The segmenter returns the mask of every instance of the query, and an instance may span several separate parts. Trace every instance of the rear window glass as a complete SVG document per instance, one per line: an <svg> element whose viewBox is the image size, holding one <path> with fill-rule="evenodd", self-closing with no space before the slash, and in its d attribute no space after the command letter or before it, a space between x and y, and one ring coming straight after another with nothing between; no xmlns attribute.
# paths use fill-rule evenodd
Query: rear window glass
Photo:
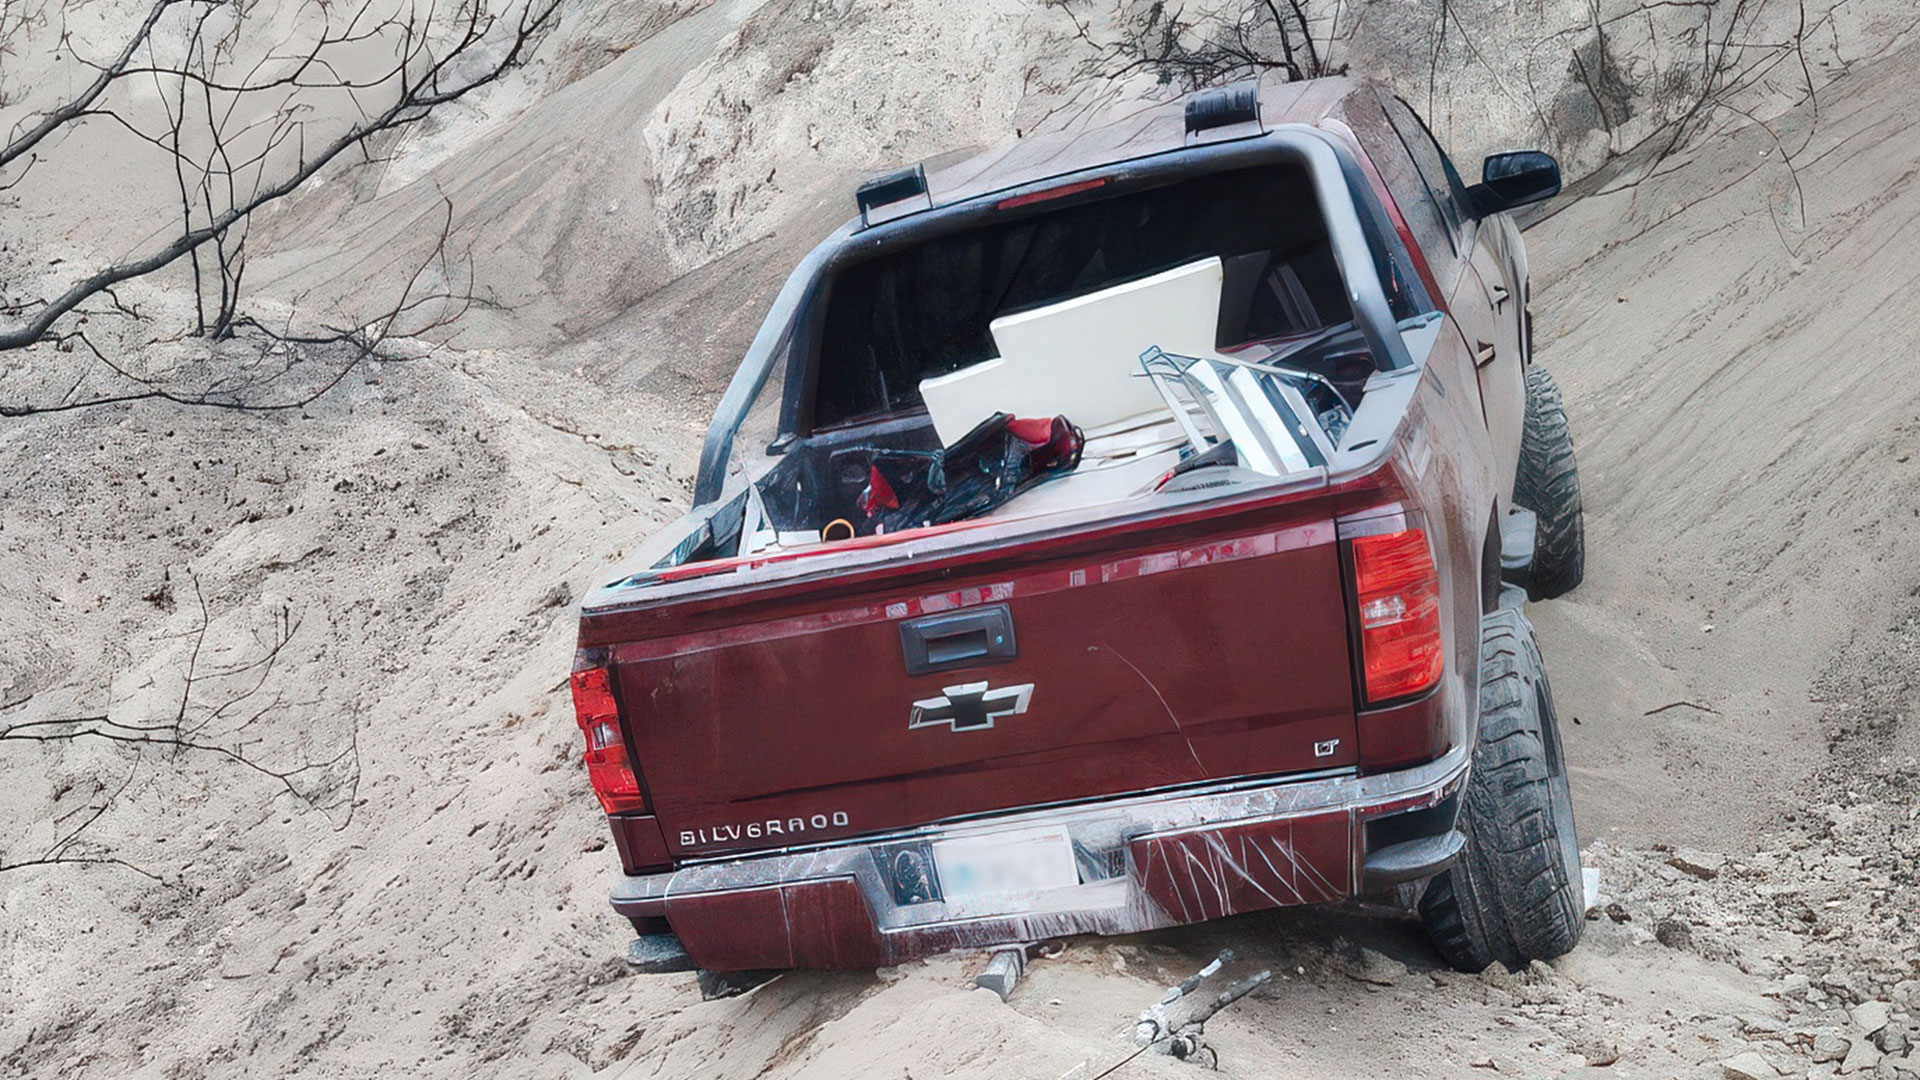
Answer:
<svg viewBox="0 0 1920 1080"><path fill-rule="evenodd" d="M1309 180L1296 165L1274 165L1223 173L1004 221L935 239L849 267L834 281L824 319L813 412L814 426L832 426L911 410L921 405L918 382L996 357L989 325L995 318L1111 287L1217 254L1227 268L1217 345L1223 348L1351 321L1352 316Z"/></svg>

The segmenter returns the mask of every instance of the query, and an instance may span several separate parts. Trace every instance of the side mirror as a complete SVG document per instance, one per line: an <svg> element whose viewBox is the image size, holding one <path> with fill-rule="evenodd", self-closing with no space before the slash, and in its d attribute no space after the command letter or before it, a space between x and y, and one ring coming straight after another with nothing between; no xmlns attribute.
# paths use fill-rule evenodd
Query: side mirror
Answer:
<svg viewBox="0 0 1920 1080"><path fill-rule="evenodd" d="M1542 201L1560 193L1562 186L1561 172L1555 158L1541 151L1519 151L1494 155L1485 159L1482 183L1468 190L1478 212L1483 215L1499 212Z"/></svg>

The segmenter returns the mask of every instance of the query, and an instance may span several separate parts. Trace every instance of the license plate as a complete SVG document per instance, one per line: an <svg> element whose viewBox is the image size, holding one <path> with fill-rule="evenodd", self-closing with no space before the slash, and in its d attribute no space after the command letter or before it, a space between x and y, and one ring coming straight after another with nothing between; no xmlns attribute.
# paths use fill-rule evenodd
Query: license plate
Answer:
<svg viewBox="0 0 1920 1080"><path fill-rule="evenodd" d="M931 847L943 894L951 899L1078 885L1079 877L1070 837L1065 826L981 835L935 842Z"/></svg>

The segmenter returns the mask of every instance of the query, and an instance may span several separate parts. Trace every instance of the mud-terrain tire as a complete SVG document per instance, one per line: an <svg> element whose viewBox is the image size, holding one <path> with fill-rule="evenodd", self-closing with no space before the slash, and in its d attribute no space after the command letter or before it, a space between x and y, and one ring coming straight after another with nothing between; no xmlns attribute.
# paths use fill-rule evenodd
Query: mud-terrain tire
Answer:
<svg viewBox="0 0 1920 1080"><path fill-rule="evenodd" d="M1516 969L1533 959L1549 960L1574 948L1584 924L1584 888L1568 781L1550 690L1531 625L1518 609L1501 609L1483 619L1479 732L1459 823L1467 842L1451 868L1431 880L1419 906L1422 919L1438 953L1457 970L1477 973L1496 961Z"/></svg>
<svg viewBox="0 0 1920 1080"><path fill-rule="evenodd" d="M1584 574L1584 536L1582 506L1573 446L1560 392L1550 373L1536 364L1527 371L1526 404L1523 437L1513 496L1514 503L1535 513L1537 519L1533 559L1525 586L1530 600L1541 600L1562 597L1580 584Z"/></svg>

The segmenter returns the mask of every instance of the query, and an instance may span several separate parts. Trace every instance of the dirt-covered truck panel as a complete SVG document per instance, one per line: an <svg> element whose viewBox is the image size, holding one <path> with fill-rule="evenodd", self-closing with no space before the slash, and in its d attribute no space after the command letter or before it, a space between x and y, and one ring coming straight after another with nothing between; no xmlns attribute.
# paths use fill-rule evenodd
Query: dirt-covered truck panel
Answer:
<svg viewBox="0 0 1920 1080"><path fill-rule="evenodd" d="M987 566L935 583L934 590L846 591L771 611L722 633L617 644L610 657L624 701L640 703L652 721L632 735L671 852L693 857L902 828L969 814L1192 783L1241 772L1279 774L1356 762L1349 656L1344 635L1325 632L1346 622L1333 523L1319 507L1295 506L1255 515L1225 536L1176 536L1057 558L1027 548L1016 565ZM999 663L908 675L902 660L902 628L938 627L971 612L1018 633L1018 650ZM1275 587L1287 588L1287 604L1246 608L1228 629L1216 614ZM972 698L949 688L978 682L987 686ZM1269 688L1278 680L1290 688L1281 700Z"/></svg>
<svg viewBox="0 0 1920 1080"><path fill-rule="evenodd" d="M585 600L574 683L589 769L624 862L614 906L644 935L707 969L871 966L943 949L1172 925L1280 904L1330 902L1444 872L1471 837L1458 820L1479 726L1485 624L1533 515L1512 505L1525 367L1517 241L1486 184L1460 190L1453 220L1434 206L1390 101L1366 85L1338 80L1211 92L1105 129L1026 141L931 178L911 169L862 188L860 214L794 271L715 415L691 512L648 543Z"/></svg>

